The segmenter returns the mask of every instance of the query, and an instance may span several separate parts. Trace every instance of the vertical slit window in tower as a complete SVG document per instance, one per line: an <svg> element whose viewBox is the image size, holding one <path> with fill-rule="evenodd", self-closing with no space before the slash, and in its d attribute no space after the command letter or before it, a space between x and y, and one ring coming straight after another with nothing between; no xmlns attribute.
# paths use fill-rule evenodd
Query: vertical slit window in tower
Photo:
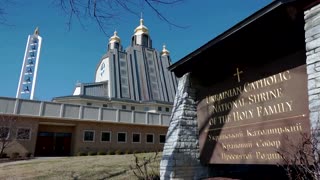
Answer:
<svg viewBox="0 0 320 180"><path fill-rule="evenodd" d="M142 99L141 96L141 91L140 87L141 89L140 81L139 70L140 72L138 65L137 58L137 54L135 49L134 52L134 60L135 64L137 81L136 80L137 84L138 96L137 98L140 100Z"/></svg>
<svg viewBox="0 0 320 180"><path fill-rule="evenodd" d="M27 77L25 81L27 82L31 82L31 78L29 77Z"/></svg>
<svg viewBox="0 0 320 180"><path fill-rule="evenodd" d="M33 65L33 63L34 65L33 60L29 60L28 64L31 65Z"/></svg>
<svg viewBox="0 0 320 180"><path fill-rule="evenodd" d="M26 88L24 88L24 92L28 93L29 91L29 86L26 86Z"/></svg>
<svg viewBox="0 0 320 180"><path fill-rule="evenodd" d="M133 67L134 65L132 59L132 54L130 54L130 59L131 67L131 71L132 81L131 79L132 83L132 90L134 99L136 99L135 88L135 81Z"/></svg>
<svg viewBox="0 0 320 180"><path fill-rule="evenodd" d="M35 50L37 48L35 47L37 46L33 45L31 46L32 50Z"/></svg>
<svg viewBox="0 0 320 180"><path fill-rule="evenodd" d="M35 38L33 38L32 42L35 43L37 43L37 39Z"/></svg>
<svg viewBox="0 0 320 180"><path fill-rule="evenodd" d="M27 71L27 73L32 73L32 68L28 68Z"/></svg>

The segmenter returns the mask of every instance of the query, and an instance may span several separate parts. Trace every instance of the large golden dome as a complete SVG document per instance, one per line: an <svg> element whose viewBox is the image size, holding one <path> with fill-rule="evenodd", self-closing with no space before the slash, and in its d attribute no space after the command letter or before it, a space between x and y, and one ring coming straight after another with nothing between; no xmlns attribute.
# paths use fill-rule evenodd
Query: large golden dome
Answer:
<svg viewBox="0 0 320 180"><path fill-rule="evenodd" d="M134 31L134 35L148 34L149 32L147 27L145 26L144 26L143 22L144 22L142 18L140 20L140 24Z"/></svg>

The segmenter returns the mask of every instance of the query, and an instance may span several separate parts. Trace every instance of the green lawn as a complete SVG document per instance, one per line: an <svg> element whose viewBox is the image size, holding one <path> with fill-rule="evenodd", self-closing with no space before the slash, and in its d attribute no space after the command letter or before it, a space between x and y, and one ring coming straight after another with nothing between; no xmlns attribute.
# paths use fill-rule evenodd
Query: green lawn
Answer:
<svg viewBox="0 0 320 180"><path fill-rule="evenodd" d="M137 179L133 173L129 166L131 165L135 165L134 158L135 157L131 154L127 155L112 155L90 156L83 156L42 159L37 159L22 161L16 164L10 163L0 163L0 179L8 180L23 179L38 180L43 179L47 180L52 180L85 179L92 180L99 179L113 179L117 180L126 179ZM156 173L159 173L159 166L161 155L162 154L158 154L157 162L152 165L153 169ZM143 153L138 155L139 159L146 157L154 156L154 153Z"/></svg>

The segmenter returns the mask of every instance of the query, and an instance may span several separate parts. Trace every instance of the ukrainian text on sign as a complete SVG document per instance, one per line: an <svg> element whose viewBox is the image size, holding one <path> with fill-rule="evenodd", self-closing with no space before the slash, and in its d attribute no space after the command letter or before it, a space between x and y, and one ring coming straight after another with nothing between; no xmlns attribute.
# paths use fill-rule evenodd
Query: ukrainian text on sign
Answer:
<svg viewBox="0 0 320 180"><path fill-rule="evenodd" d="M288 148L290 142L286 139L295 139L300 137L301 133L305 132L309 132L310 128L308 117L309 115L307 103L307 88L306 69L304 65L299 67L274 74L255 81L242 82L231 88L215 91L214 86L212 91L201 100L198 106L198 123L200 131L200 137L199 142L202 162L206 163L245 164L274 164L281 163L281 158L277 151Z"/></svg>

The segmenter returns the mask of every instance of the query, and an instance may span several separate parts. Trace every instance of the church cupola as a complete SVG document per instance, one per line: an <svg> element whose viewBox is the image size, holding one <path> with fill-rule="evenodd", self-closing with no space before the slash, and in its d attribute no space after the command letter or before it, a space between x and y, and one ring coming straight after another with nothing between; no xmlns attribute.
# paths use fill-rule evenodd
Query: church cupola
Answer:
<svg viewBox="0 0 320 180"><path fill-rule="evenodd" d="M162 56L169 56L170 52L167 50L165 45L163 45L163 48L160 54Z"/></svg>
<svg viewBox="0 0 320 180"><path fill-rule="evenodd" d="M114 31L114 35L111 37L110 37L109 41L108 50L115 49L121 50L121 44L120 46L121 41L119 36L117 35L117 31Z"/></svg>
<svg viewBox="0 0 320 180"><path fill-rule="evenodd" d="M142 23L144 22L142 18L140 20L140 24L139 26L135 28L133 37L132 38L132 44L135 45L139 45L151 48L152 47L151 40L149 36L149 32L148 28Z"/></svg>

